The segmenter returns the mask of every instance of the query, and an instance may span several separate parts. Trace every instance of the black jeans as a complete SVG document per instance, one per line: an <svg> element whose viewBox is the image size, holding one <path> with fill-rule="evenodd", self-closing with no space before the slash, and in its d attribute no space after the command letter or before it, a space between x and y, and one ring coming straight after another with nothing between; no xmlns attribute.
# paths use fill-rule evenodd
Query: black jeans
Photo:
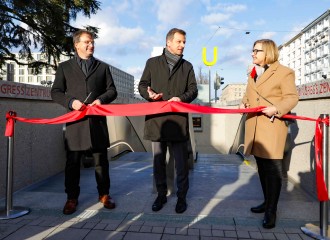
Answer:
<svg viewBox="0 0 330 240"><path fill-rule="evenodd" d="M80 192L80 188L79 184L80 180L80 174L81 158L85 151L67 151L67 157L65 169L65 190L68 199L78 199ZM109 195L110 184L109 169L109 164L107 156L107 149L104 150L95 152L92 153L95 165L95 176L97 184L97 187L99 195Z"/></svg>
<svg viewBox="0 0 330 240"><path fill-rule="evenodd" d="M188 155L187 142L186 141L182 142L152 142L153 155L154 161L154 177L158 194L161 195L167 195L166 168L166 154L169 144L171 145L172 153L174 157L175 163L176 172L177 188L177 197L182 198L186 198L187 193L189 186L189 180L188 176L189 174Z"/></svg>

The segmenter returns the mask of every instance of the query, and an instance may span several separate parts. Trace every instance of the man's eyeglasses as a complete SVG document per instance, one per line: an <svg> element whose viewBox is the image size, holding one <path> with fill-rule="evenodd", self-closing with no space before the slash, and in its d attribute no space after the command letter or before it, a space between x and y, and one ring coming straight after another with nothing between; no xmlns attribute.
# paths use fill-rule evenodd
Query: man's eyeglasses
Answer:
<svg viewBox="0 0 330 240"><path fill-rule="evenodd" d="M95 42L93 41L78 41L81 42L87 45L91 45L95 46Z"/></svg>
<svg viewBox="0 0 330 240"><path fill-rule="evenodd" d="M263 50L255 49L253 49L252 52L253 54L257 54L259 52L263 52Z"/></svg>

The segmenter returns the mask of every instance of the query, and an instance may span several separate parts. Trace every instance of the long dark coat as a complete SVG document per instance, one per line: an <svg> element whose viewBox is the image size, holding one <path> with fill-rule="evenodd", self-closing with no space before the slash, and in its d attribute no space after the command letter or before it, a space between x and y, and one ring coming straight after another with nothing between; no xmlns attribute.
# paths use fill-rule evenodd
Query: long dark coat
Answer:
<svg viewBox="0 0 330 240"><path fill-rule="evenodd" d="M248 113L245 126L245 147L244 151L246 155L251 155L269 159L282 159L288 130L286 124L280 117L286 114L290 111L297 105L299 98L295 83L295 75L293 70L282 65L278 61L270 65L270 66L260 77L256 82L249 75L246 92L242 102L250 105L251 108L261 106L269 106L274 105L278 111L277 116L272 123L269 117L260 113Z"/></svg>
<svg viewBox="0 0 330 240"><path fill-rule="evenodd" d="M160 56L154 57L147 60L145 68L139 83L139 91L142 97L149 101L154 101L149 98L147 90L148 85L157 93L163 93L163 98L158 101L166 101L173 97L179 97L182 102L189 103L193 101L197 97L198 91L193 67L191 63L181 58L175 66L170 75L170 72L164 53ZM163 114L147 115L145 119L144 139L154 141L187 141L189 136L188 113L165 113Z"/></svg>
<svg viewBox="0 0 330 240"><path fill-rule="evenodd" d="M102 104L108 104L117 98L117 93L109 67L106 63L96 59L87 76L83 72L74 58L60 64L56 72L55 80L51 90L52 99L57 103L65 107L68 111L72 111L69 108L70 100L77 99L83 102L90 93L90 95L86 103L86 104L91 103L98 98ZM102 116L91 116L78 121L66 124L66 129L65 136L67 149L73 151L77 151L93 149L103 149L109 147L110 143L106 120L106 117Z"/></svg>

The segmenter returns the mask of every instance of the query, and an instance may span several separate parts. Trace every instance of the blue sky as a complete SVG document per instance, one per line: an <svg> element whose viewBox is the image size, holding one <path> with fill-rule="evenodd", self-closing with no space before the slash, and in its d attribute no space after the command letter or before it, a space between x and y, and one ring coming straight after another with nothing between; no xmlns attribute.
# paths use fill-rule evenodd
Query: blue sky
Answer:
<svg viewBox="0 0 330 240"><path fill-rule="evenodd" d="M225 79L225 84L246 82L246 70L251 61L251 52L253 41L262 38L271 38L279 45L283 44L294 36L306 26L330 8L330 0L270 0L266 1L248 0L227 1L215 0L101 0L101 10L96 15L92 15L90 19L79 16L74 24L76 26L92 25L100 28L99 37L96 42L95 56L106 62L131 74L136 78L140 78L145 65L146 60L150 57L153 47L165 46L165 36L169 29L175 27L184 29L187 33L187 40L184 52L184 58L193 64L196 74L200 67L204 73L208 73L208 69L202 61L202 48L207 47L207 58L210 62L213 58L213 48L218 47L218 59L216 64L211 67L212 82L216 71ZM250 30L250 34L245 33Z"/></svg>

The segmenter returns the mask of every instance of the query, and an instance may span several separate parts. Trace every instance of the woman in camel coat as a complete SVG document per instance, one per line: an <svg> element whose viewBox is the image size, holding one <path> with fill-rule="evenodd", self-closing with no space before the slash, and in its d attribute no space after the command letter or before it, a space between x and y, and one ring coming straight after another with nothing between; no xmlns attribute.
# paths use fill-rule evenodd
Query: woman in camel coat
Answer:
<svg viewBox="0 0 330 240"><path fill-rule="evenodd" d="M282 184L282 162L287 134L288 130L284 120L280 118L294 108L297 104L299 99L295 84L295 78L294 71L282 65L278 61L279 54L276 44L271 40L265 39L255 41L252 52L253 65L248 74L248 82L246 92L243 98L240 108L252 108L260 106L266 106L261 113L249 113L246 118L244 151L246 155L254 155L257 162L259 176L265 200L262 204L256 207L252 207L251 211L255 213L265 213L263 224L263 228L275 228L277 206Z"/></svg>

